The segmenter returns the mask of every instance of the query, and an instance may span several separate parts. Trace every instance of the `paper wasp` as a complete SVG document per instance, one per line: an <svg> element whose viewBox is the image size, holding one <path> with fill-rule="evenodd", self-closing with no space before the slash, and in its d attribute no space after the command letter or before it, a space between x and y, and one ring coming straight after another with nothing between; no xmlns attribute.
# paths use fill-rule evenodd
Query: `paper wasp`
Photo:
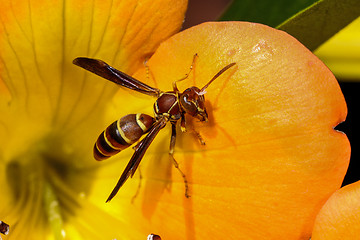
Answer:
<svg viewBox="0 0 360 240"><path fill-rule="evenodd" d="M115 195L128 178L133 176L149 146L161 129L169 122L171 123L172 131L171 135L169 155L172 157L174 165L183 177L185 186L185 196L189 198L187 181L185 175L180 169L176 161L173 156L176 137L176 123L180 120L181 131L186 132L185 113L201 121L207 121L208 117L205 107L205 91L210 84L224 72L236 63L229 64L220 70L205 86L200 89L194 86L186 89L183 93L179 91L176 82L186 79L191 71L193 64L198 54L195 54L189 73L183 78L173 82L173 91L164 92L159 89L151 87L120 71L110 66L106 63L100 60L88 58L80 57L73 60L74 64L117 84L135 91L152 96L157 98L154 104L154 117L142 113L136 114L129 114L114 122L101 133L96 142L94 148L94 158L97 160L104 160L118 153L136 142L145 134L148 134L133 148L135 151L133 155L122 174L117 184L111 193L106 202L110 201ZM198 135L203 144L204 143Z"/></svg>

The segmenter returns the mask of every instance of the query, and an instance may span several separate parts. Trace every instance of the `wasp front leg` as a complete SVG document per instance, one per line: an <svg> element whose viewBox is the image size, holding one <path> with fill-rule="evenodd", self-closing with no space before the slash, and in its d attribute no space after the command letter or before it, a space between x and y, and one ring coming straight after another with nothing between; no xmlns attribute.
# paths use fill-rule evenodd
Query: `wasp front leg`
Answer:
<svg viewBox="0 0 360 240"><path fill-rule="evenodd" d="M174 150L176 139L176 122L171 122L172 130L171 138L170 143L170 147L169 154L173 161L174 166L179 172L183 178L184 183L185 187L185 197L188 198L191 196L188 193L188 183L187 179L185 175L181 170L178 163L175 159L173 155L174 155Z"/></svg>
<svg viewBox="0 0 360 240"><path fill-rule="evenodd" d="M204 140L199 132L193 129L194 130L192 130L194 134L195 134L199 141L201 145L206 145L206 144Z"/></svg>
<svg viewBox="0 0 360 240"><path fill-rule="evenodd" d="M187 131L186 125L186 121L185 116L183 113L181 116L181 120L180 124L181 130L183 133ZM205 141L204 140L200 134L199 132L194 129L191 129L191 131L194 135L195 134L199 141L201 145L206 145Z"/></svg>
<svg viewBox="0 0 360 240"><path fill-rule="evenodd" d="M186 123L185 114L183 113L181 114L181 118L180 127L182 132L184 133L188 130L186 128Z"/></svg>

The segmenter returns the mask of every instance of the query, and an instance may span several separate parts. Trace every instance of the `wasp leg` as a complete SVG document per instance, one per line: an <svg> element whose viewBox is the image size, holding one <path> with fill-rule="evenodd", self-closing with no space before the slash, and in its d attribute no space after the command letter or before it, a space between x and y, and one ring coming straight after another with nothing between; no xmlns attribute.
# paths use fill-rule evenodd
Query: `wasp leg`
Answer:
<svg viewBox="0 0 360 240"><path fill-rule="evenodd" d="M175 159L173 155L174 155L174 150L176 139L176 123L171 122L172 130L171 138L170 143L170 147L169 154L171 157L172 158L174 167L177 169L183 178L184 183L185 187L185 197L188 198L191 196L188 193L188 183L187 179L185 175L181 170L178 163Z"/></svg>
<svg viewBox="0 0 360 240"><path fill-rule="evenodd" d="M146 78L148 81L149 83L150 75L150 69L148 65L148 60L150 59L146 58L143 62L144 68L145 66L146 74Z"/></svg>
<svg viewBox="0 0 360 240"><path fill-rule="evenodd" d="M184 80L188 78L190 74L193 69L193 67L195 64L196 58L197 60L198 55L196 52L193 57L193 60L188 73L187 74L186 73L184 77L173 82L173 89L175 92L179 92L179 91L177 87L176 83Z"/></svg>
<svg viewBox="0 0 360 240"><path fill-rule="evenodd" d="M186 126L186 121L184 113L181 114L181 118L180 127L182 132L185 133L187 131Z"/></svg>
<svg viewBox="0 0 360 240"><path fill-rule="evenodd" d="M198 139L201 145L206 145L205 141L204 140L200 134L199 132L198 132L194 129L190 129L190 132L194 133L195 135ZM180 125L181 129L182 132L186 132L187 131L186 124L186 120L184 114L182 114L181 119Z"/></svg>
<svg viewBox="0 0 360 240"><path fill-rule="evenodd" d="M199 132L193 129L191 130L198 139L201 145L206 145L205 141L204 140Z"/></svg>

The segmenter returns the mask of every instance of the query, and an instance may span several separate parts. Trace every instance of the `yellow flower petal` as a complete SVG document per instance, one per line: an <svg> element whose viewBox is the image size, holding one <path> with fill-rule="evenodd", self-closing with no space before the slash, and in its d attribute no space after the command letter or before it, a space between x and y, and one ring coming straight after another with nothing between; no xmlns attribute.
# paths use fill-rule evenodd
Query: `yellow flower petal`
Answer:
<svg viewBox="0 0 360 240"><path fill-rule="evenodd" d="M360 54L360 18L358 18L318 48L315 53L332 71L338 78L349 80L355 80L355 81L360 79L360 62L359 58Z"/></svg>
<svg viewBox="0 0 360 240"><path fill-rule="evenodd" d="M349 240L357 239L360 235L360 180L358 182L348 185L335 192L324 205L316 218L312 237L311 240L319 240L323 239L330 240L336 239Z"/></svg>
<svg viewBox="0 0 360 240"><path fill-rule="evenodd" d="M170 135L170 126L160 132L145 155L141 167L143 177L140 193L131 205L131 199L137 190L139 179L138 173L126 182L112 202L103 207L136 226L146 235L150 232L155 232L165 239L290 239L305 239L310 237L315 216L326 199L340 186L348 165L350 150L349 142L344 134L332 129L345 119L347 110L343 96L335 78L322 62L296 40L285 33L262 25L242 22L206 23L184 31L164 42L148 62L150 72L148 80L145 69L135 74L136 78L164 90L172 90L172 82L184 77L188 72L195 52L199 56L188 79L177 84L181 90L193 85L202 87L221 69L229 63L236 62L236 67L229 69L209 86L205 95L209 119L209 123L201 123L188 117L188 133L178 133L175 157L189 182L190 199L185 199L183 179L173 166L168 154ZM104 201L114 186L133 151L129 149L103 164L90 197L93 202ZM141 112L151 114L154 99L125 89L118 96L119 117L129 113ZM201 146L192 128L198 131L206 142L206 146ZM135 101L134 110L126 104Z"/></svg>
<svg viewBox="0 0 360 240"><path fill-rule="evenodd" d="M72 59L78 56L85 56L101 58L111 62L124 71L131 73L140 66L147 56L155 50L159 43L180 29L187 1L151 1L147 0L137 1L82 1L78 0L66 1L55 0L53 1L2 1L0 37L1 56L0 69L1 78L11 95L11 101L1 102L1 109L2 123L8 128L18 128L18 130L10 129L13 136L21 134L23 141L17 137L15 144L7 137L2 138L1 145L5 145L4 149L14 152L16 147L18 152L26 150L18 148L37 141L28 139L35 136L40 138L55 127L59 130L60 134L73 133L68 140L73 142L75 137L79 138L77 142L88 139L84 131L89 131L99 120L99 116L103 111L103 106L116 89L115 85L98 79L86 73L72 64ZM63 147L70 150L74 147L71 143ZM54 138L62 137L58 135Z"/></svg>
<svg viewBox="0 0 360 240"><path fill-rule="evenodd" d="M102 234L109 239L115 235L116 228L109 223L129 226L122 218L117 219L88 203L86 198L79 200L80 196L86 196L96 175L96 167L92 155L93 142L104 125L106 105L118 89L116 85L87 73L71 63L74 58L80 56L101 58L110 62L131 75L149 55L153 53L160 43L180 29L187 4L187 0L160 0L118 1L97 0L91 1L73 0L29 1L17 0L13 1L1 0L0 29L0 181L1 188L0 201L0 215L2 220L7 220L12 230L8 239L52 239L66 236L70 233L88 239L100 239ZM84 219L79 218L79 214L84 214ZM60 204L59 209L52 204ZM133 236L124 232L123 236Z"/></svg>

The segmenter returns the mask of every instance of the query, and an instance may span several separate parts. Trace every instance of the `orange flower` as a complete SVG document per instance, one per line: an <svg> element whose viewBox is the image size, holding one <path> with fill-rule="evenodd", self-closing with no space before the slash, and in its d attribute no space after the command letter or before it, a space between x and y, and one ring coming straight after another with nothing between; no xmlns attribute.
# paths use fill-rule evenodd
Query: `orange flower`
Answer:
<svg viewBox="0 0 360 240"><path fill-rule="evenodd" d="M193 85L202 87L223 67L234 61L237 65L224 73L209 86L205 95L209 121L202 124L188 117L188 133L179 133L174 156L188 179L191 198L185 198L183 179L173 166L168 154L170 127L163 129L151 145L141 164L143 175L139 196L131 201L138 188L138 173L121 188L117 196L109 204L104 202L134 151L129 149L104 162L95 162L90 154L97 136L113 121L127 114L140 112L152 115L154 99L122 88L113 96L118 87L70 64L72 59L79 56L100 58L128 74L134 73L142 64L147 55L153 52L159 43L178 30L186 5L185 1L129 1L113 2L95 1L90 4L75 0L63 2L55 1L9 2L2 7L0 38L1 113L0 184L2 188L0 198L0 217L10 225L9 239L145 239L149 233L155 233L166 239L309 239L316 214L327 199L341 185L349 160L350 147L346 136L332 129L346 117L346 105L337 82L329 70L315 56L289 35L262 25L242 22L208 23L184 31L163 42L148 62L149 72L143 67L133 76L164 91L171 90L172 82L183 77L188 72L195 53L199 54L189 78L177 84L181 90ZM206 147L200 144L192 128L198 131L206 142Z"/></svg>
<svg viewBox="0 0 360 240"><path fill-rule="evenodd" d="M349 142L344 134L333 129L339 123L345 120L347 110L343 96L335 78L322 62L295 39L283 32L258 24L235 22L222 23L206 23L181 32L163 43L147 63L151 72L149 80L144 69L134 75L137 78L163 90L171 90L172 82L183 77L188 72L194 53L199 55L189 79L179 82L179 88L183 90L192 85L201 87L223 67L232 62L236 62L237 68L229 69L208 87L205 97L210 120L204 124L193 120L189 127L198 130L206 142L206 146L201 146L193 133L178 134L175 157L188 178L191 198L185 199L183 179L173 167L167 153L170 133L169 127L162 131L150 147L141 165L143 172L142 191L133 205L129 200L136 193L137 181L128 181L107 208L118 215L125 216L126 221L145 232L155 232L165 239L282 239L309 239L317 212L329 196L340 187L348 165L350 150ZM152 112L152 101L133 92L121 89L114 100L123 113ZM104 188L105 182L109 184L107 192L111 191L120 173L112 164L102 169L100 175L107 173L112 180L95 181L94 192L99 193ZM95 202L105 200L108 194L94 194ZM136 102L136 107L124 105L124 99L128 102ZM128 160L132 152L118 154L127 155Z"/></svg>
<svg viewBox="0 0 360 240"><path fill-rule="evenodd" d="M324 205L318 215L315 222L312 238L312 240L324 239L328 240L337 239L350 240L359 238L360 228L360 180L358 182L348 185L335 192L328 200Z"/></svg>

